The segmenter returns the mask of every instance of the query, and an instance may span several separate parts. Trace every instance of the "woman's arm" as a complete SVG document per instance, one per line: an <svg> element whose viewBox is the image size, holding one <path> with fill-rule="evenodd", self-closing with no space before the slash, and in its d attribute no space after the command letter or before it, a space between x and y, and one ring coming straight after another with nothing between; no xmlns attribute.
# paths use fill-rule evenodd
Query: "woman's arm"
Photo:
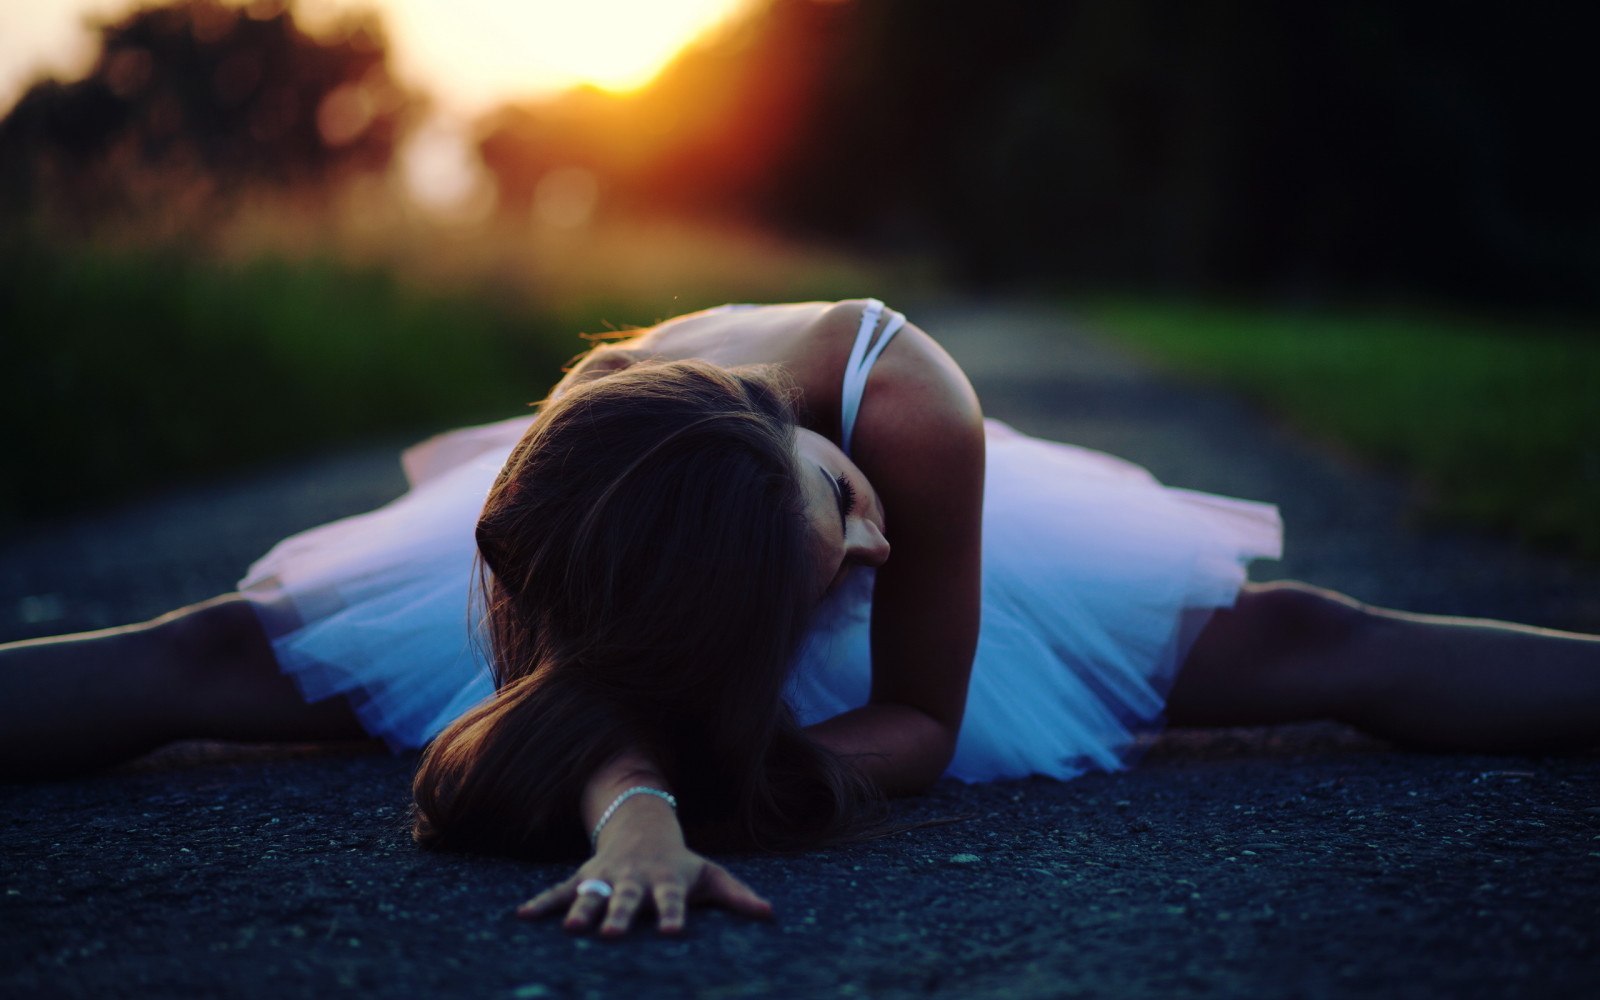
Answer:
<svg viewBox="0 0 1600 1000"><path fill-rule="evenodd" d="M981 527L984 457L982 415L975 393L955 362L924 332L908 324L889 345L870 375L854 435L852 456L878 492L886 514L892 555L877 572L871 625L872 681L869 704L811 728L812 735L835 752L852 758L887 795L920 791L942 774L955 750L978 633L981 599Z"/></svg>
<svg viewBox="0 0 1600 1000"><path fill-rule="evenodd" d="M687 849L673 806L657 794L631 794L607 818L594 845L595 854L569 878L518 907L518 916L538 918L566 909L565 928L578 932L596 925L603 936L624 935L641 909L653 906L661 933L678 933L683 928L687 903L697 901L712 903L761 919L770 915L771 906L723 868ZM580 802L580 819L586 831L593 831L611 807L630 789L642 787L665 792L670 791L661 770L643 753L625 753L595 773L586 786ZM609 898L594 893L578 894L578 885L593 878L612 887Z"/></svg>

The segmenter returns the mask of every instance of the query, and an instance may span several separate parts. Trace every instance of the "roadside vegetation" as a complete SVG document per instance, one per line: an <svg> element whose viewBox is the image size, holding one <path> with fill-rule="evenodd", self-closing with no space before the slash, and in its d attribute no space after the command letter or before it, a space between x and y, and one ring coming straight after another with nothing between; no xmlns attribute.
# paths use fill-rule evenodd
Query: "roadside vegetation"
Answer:
<svg viewBox="0 0 1600 1000"><path fill-rule="evenodd" d="M1176 371L1203 377L1246 395L1321 440L1408 478L1417 486L1418 508L1425 516L1508 532L1537 546L1600 559L1600 345L1589 332L1405 312L1312 313L1129 300L1100 301L1088 313L1112 336Z"/></svg>
<svg viewBox="0 0 1600 1000"><path fill-rule="evenodd" d="M0 246L0 416L9 433L6 474L0 477L0 530L28 519L97 506L144 490L296 453L376 440L400 442L464 424L514 415L541 397L562 364L590 345L579 332L604 334L721 302L801 295L855 295L861 289L843 264L801 266L789 256L708 236L639 237L631 242L640 261L656 251L677 270L619 274L574 265L595 250L501 256L487 267L439 234L390 247L403 262L368 260L342 253L209 253L196 247L138 248L12 240ZM541 259L566 270L539 269Z"/></svg>

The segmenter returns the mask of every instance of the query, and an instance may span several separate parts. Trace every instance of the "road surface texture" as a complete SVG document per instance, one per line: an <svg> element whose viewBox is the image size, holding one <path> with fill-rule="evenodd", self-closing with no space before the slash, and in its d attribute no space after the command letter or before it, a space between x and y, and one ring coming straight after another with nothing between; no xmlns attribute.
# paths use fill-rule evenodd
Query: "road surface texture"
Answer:
<svg viewBox="0 0 1600 1000"><path fill-rule="evenodd" d="M899 808L904 818L955 820L849 849L723 859L777 906L768 924L701 910L678 940L643 930L612 944L513 919L510 909L565 868L420 853L407 838L408 783L415 760L363 748L180 746L101 777L0 789L4 895L0 908L0 995L7 997L866 997L1435 998L1600 996L1600 756L1521 758L1405 754L1330 724L1269 729L1167 732L1135 770L1062 783L1040 780L966 787L949 782ZM1519 618L1542 625L1600 631L1600 571L1467 534L1425 531L1409 521L1403 488L1314 446L1239 402L1153 373L1091 338L1059 311L1005 304L933 307L917 316L968 368L989 412L1033 433L1105 449L1143 463L1169 483L1280 503L1288 526L1287 560L1258 568L1257 579L1292 576L1412 610ZM53 523L0 542L0 639L135 621L228 588L252 558L285 533L381 503L402 488L393 447L313 459Z"/></svg>

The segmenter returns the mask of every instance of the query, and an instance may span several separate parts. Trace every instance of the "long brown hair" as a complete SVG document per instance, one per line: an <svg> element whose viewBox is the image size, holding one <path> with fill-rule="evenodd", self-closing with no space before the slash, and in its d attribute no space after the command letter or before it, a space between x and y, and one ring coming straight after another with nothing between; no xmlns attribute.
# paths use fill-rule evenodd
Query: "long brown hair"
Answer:
<svg viewBox="0 0 1600 1000"><path fill-rule="evenodd" d="M776 369L729 369L691 361L641 364L574 387L542 412L500 473L477 525L483 602L497 694L455 722L428 747L415 779L416 838L423 846L540 856L582 852L577 806L586 780L625 749L642 750L663 768L680 801L680 818L693 844L788 849L824 842L851 829L871 795L861 775L807 738L781 696L786 674L805 633L815 589L809 534L793 456L793 392Z"/></svg>

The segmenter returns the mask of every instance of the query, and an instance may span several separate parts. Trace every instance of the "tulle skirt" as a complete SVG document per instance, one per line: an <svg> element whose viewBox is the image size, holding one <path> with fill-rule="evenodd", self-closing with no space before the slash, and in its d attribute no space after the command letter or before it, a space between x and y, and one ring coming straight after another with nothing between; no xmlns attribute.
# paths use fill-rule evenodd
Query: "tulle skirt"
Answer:
<svg viewBox="0 0 1600 1000"><path fill-rule="evenodd" d="M1099 452L1031 438L990 420L985 501L982 623L965 718L949 775L969 782L1038 774L1062 778L1126 765L1161 721L1164 699L1187 649L1213 610L1231 606L1245 578L1245 563L1280 553L1281 525L1273 506L1163 486L1141 467ZM398 750L419 747L493 690L470 597L475 579L473 525L496 474L530 421L524 417L442 435L403 455L411 490L380 510L321 526L285 540L254 565L239 586L257 609L283 671L293 677L309 701L345 696L366 728ZM870 678L868 630L872 573L858 570L821 611L789 683L789 699L804 723L818 721L866 702Z"/></svg>

